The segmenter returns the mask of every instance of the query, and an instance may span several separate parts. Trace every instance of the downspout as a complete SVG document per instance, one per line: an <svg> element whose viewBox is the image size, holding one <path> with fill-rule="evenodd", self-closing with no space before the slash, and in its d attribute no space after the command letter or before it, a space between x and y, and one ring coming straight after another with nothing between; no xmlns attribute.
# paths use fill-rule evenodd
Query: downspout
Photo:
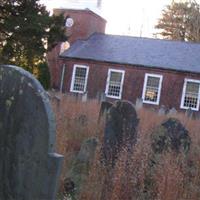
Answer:
<svg viewBox="0 0 200 200"><path fill-rule="evenodd" d="M60 90L61 94L62 93L63 85L64 77L66 65L64 63L63 65L61 77Z"/></svg>

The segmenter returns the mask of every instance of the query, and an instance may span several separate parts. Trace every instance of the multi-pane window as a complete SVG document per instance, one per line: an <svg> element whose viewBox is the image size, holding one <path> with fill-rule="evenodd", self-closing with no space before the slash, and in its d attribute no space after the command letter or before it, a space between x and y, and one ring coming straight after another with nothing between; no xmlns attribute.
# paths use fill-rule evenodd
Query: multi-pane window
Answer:
<svg viewBox="0 0 200 200"><path fill-rule="evenodd" d="M162 75L149 74L145 74L145 77L143 89L143 93L142 98L144 103L154 104L158 105L159 103L161 90L162 80Z"/></svg>
<svg viewBox="0 0 200 200"><path fill-rule="evenodd" d="M106 92L105 92L107 97L115 98L117 99L121 99L122 93L123 82L124 78L124 73L126 73L122 70L109 69L108 74L106 88Z"/></svg>
<svg viewBox="0 0 200 200"><path fill-rule="evenodd" d="M71 87L70 91L72 92L83 93L86 91L87 81L88 76L89 68L88 66L79 65L75 65L73 70L73 74L71 83Z"/></svg>
<svg viewBox="0 0 200 200"><path fill-rule="evenodd" d="M190 108L193 110L199 110L199 97L200 81L196 80L189 79L185 79L183 90L182 98L181 103L181 108L187 109Z"/></svg>

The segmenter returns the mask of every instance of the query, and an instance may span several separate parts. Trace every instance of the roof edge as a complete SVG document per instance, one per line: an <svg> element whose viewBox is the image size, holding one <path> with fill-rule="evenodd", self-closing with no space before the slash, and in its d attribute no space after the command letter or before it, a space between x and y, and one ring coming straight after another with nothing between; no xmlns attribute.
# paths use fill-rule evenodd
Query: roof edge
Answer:
<svg viewBox="0 0 200 200"><path fill-rule="evenodd" d="M65 57L60 55L59 58L60 59L65 60L63 59L69 60L74 59L72 60L77 60L81 61L81 60L85 61L100 62L104 63L113 64L126 65L138 67L142 67L146 69L150 68L155 69L162 70L167 71L165 70L176 72L189 73L200 74L200 72L194 71L185 70L181 70L169 68L164 68L157 66L147 65L149 66L138 64L127 63L119 62L114 62L103 60L98 60L86 58L69 57Z"/></svg>

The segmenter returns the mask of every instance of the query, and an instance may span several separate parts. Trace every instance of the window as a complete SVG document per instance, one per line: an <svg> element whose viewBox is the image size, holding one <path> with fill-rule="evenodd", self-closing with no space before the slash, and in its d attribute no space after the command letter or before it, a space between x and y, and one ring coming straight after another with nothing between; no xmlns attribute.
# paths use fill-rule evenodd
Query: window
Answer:
<svg viewBox="0 0 200 200"><path fill-rule="evenodd" d="M89 71L89 67L88 66L78 65L74 65L73 73L72 78L70 91L72 92L83 93L86 91L88 75Z"/></svg>
<svg viewBox="0 0 200 200"><path fill-rule="evenodd" d="M142 98L144 103L154 104L157 105L159 104L161 89L162 81L163 77L162 75L150 74L145 74L145 78L144 82Z"/></svg>
<svg viewBox="0 0 200 200"><path fill-rule="evenodd" d="M183 90L181 102L181 108L186 109L190 108L197 111L199 110L199 96L200 82L199 80L185 79L184 86L183 85Z"/></svg>
<svg viewBox="0 0 200 200"><path fill-rule="evenodd" d="M106 91L105 92L107 97L115 98L117 99L121 99L122 93L122 89L124 78L125 71L121 70L109 69L108 74L106 87Z"/></svg>

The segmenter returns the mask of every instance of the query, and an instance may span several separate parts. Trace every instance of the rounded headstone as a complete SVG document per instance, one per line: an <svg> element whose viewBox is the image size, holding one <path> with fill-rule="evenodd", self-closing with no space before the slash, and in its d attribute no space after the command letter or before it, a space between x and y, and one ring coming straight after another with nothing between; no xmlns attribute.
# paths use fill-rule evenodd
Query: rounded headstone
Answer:
<svg viewBox="0 0 200 200"><path fill-rule="evenodd" d="M20 68L13 66L8 66L0 65L0 156L1 160L0 165L0 175L1 179L0 186L0 199L24 199L29 200L34 199L53 199L55 196L55 192L57 181L57 176L59 172L59 164L62 157L54 153L55 131L55 123L53 114L50 106L49 99L45 91L40 84L31 74Z"/></svg>

